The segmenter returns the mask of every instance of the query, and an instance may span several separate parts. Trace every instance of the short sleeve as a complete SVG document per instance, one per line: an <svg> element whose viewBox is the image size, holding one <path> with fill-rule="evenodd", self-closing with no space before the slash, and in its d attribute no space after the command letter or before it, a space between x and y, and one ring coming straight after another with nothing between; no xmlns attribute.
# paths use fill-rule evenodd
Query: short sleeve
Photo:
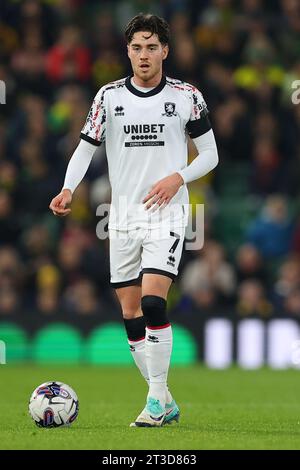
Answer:
<svg viewBox="0 0 300 470"><path fill-rule="evenodd" d="M187 131L190 137L193 139L198 137L209 131L211 128L211 124L208 116L209 112L205 101L201 92L196 88L192 86L191 95L191 111L190 118L186 126Z"/></svg>
<svg viewBox="0 0 300 470"><path fill-rule="evenodd" d="M106 117L106 113L104 99L105 89L100 89L95 98L89 112L85 123L80 135L81 139L82 139L94 145L98 146L105 141Z"/></svg>

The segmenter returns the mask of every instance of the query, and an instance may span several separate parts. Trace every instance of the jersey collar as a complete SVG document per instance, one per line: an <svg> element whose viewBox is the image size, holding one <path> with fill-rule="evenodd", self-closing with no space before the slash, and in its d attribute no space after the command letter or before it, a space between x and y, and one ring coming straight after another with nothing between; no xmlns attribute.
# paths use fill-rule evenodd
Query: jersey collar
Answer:
<svg viewBox="0 0 300 470"><path fill-rule="evenodd" d="M133 75L127 77L125 81L125 85L129 91L137 96L145 98L148 97L153 96L159 93L164 87L166 83L166 78L163 74L161 81L158 86L154 88L148 92L143 92L135 88L131 83L131 79Z"/></svg>

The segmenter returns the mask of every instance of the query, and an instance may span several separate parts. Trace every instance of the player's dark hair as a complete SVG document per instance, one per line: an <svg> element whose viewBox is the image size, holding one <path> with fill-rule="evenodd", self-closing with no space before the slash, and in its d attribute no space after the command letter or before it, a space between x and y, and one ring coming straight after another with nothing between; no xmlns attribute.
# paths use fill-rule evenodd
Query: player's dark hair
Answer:
<svg viewBox="0 0 300 470"><path fill-rule="evenodd" d="M125 29L125 37L128 45L132 41L133 35L137 32L142 31L150 32L152 37L156 33L162 45L168 45L170 37L170 31L169 24L162 18L152 14L139 13L129 22Z"/></svg>

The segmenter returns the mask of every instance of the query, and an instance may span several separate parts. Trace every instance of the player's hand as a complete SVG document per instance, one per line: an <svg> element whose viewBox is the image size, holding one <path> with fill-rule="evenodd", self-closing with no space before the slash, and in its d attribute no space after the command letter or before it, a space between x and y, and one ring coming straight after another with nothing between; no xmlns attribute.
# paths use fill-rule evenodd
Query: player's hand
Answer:
<svg viewBox="0 0 300 470"><path fill-rule="evenodd" d="M146 204L146 209L148 209L155 204L159 206L159 207L163 205L167 205L177 192L184 182L182 177L177 173L175 173L162 179L155 184L151 189L147 196L143 199L143 204Z"/></svg>
<svg viewBox="0 0 300 470"><path fill-rule="evenodd" d="M70 190L68 189L63 189L57 196L53 198L49 206L49 207L52 211L54 215L58 216L63 217L67 215L71 212L71 208L65 208L71 203L72 199L72 194Z"/></svg>

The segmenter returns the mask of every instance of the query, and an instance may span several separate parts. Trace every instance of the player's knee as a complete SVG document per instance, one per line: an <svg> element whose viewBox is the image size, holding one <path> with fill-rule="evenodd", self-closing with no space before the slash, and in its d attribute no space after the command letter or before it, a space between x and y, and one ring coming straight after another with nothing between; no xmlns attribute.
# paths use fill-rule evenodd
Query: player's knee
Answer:
<svg viewBox="0 0 300 470"><path fill-rule="evenodd" d="M166 310L166 300L161 297L151 295L142 296L141 305L146 324L149 327L157 327L164 326L169 323Z"/></svg>
<svg viewBox="0 0 300 470"><path fill-rule="evenodd" d="M142 312L140 306L138 307L131 307L133 308L127 307L122 309L122 313L123 319L130 320L141 316L142 314Z"/></svg>

